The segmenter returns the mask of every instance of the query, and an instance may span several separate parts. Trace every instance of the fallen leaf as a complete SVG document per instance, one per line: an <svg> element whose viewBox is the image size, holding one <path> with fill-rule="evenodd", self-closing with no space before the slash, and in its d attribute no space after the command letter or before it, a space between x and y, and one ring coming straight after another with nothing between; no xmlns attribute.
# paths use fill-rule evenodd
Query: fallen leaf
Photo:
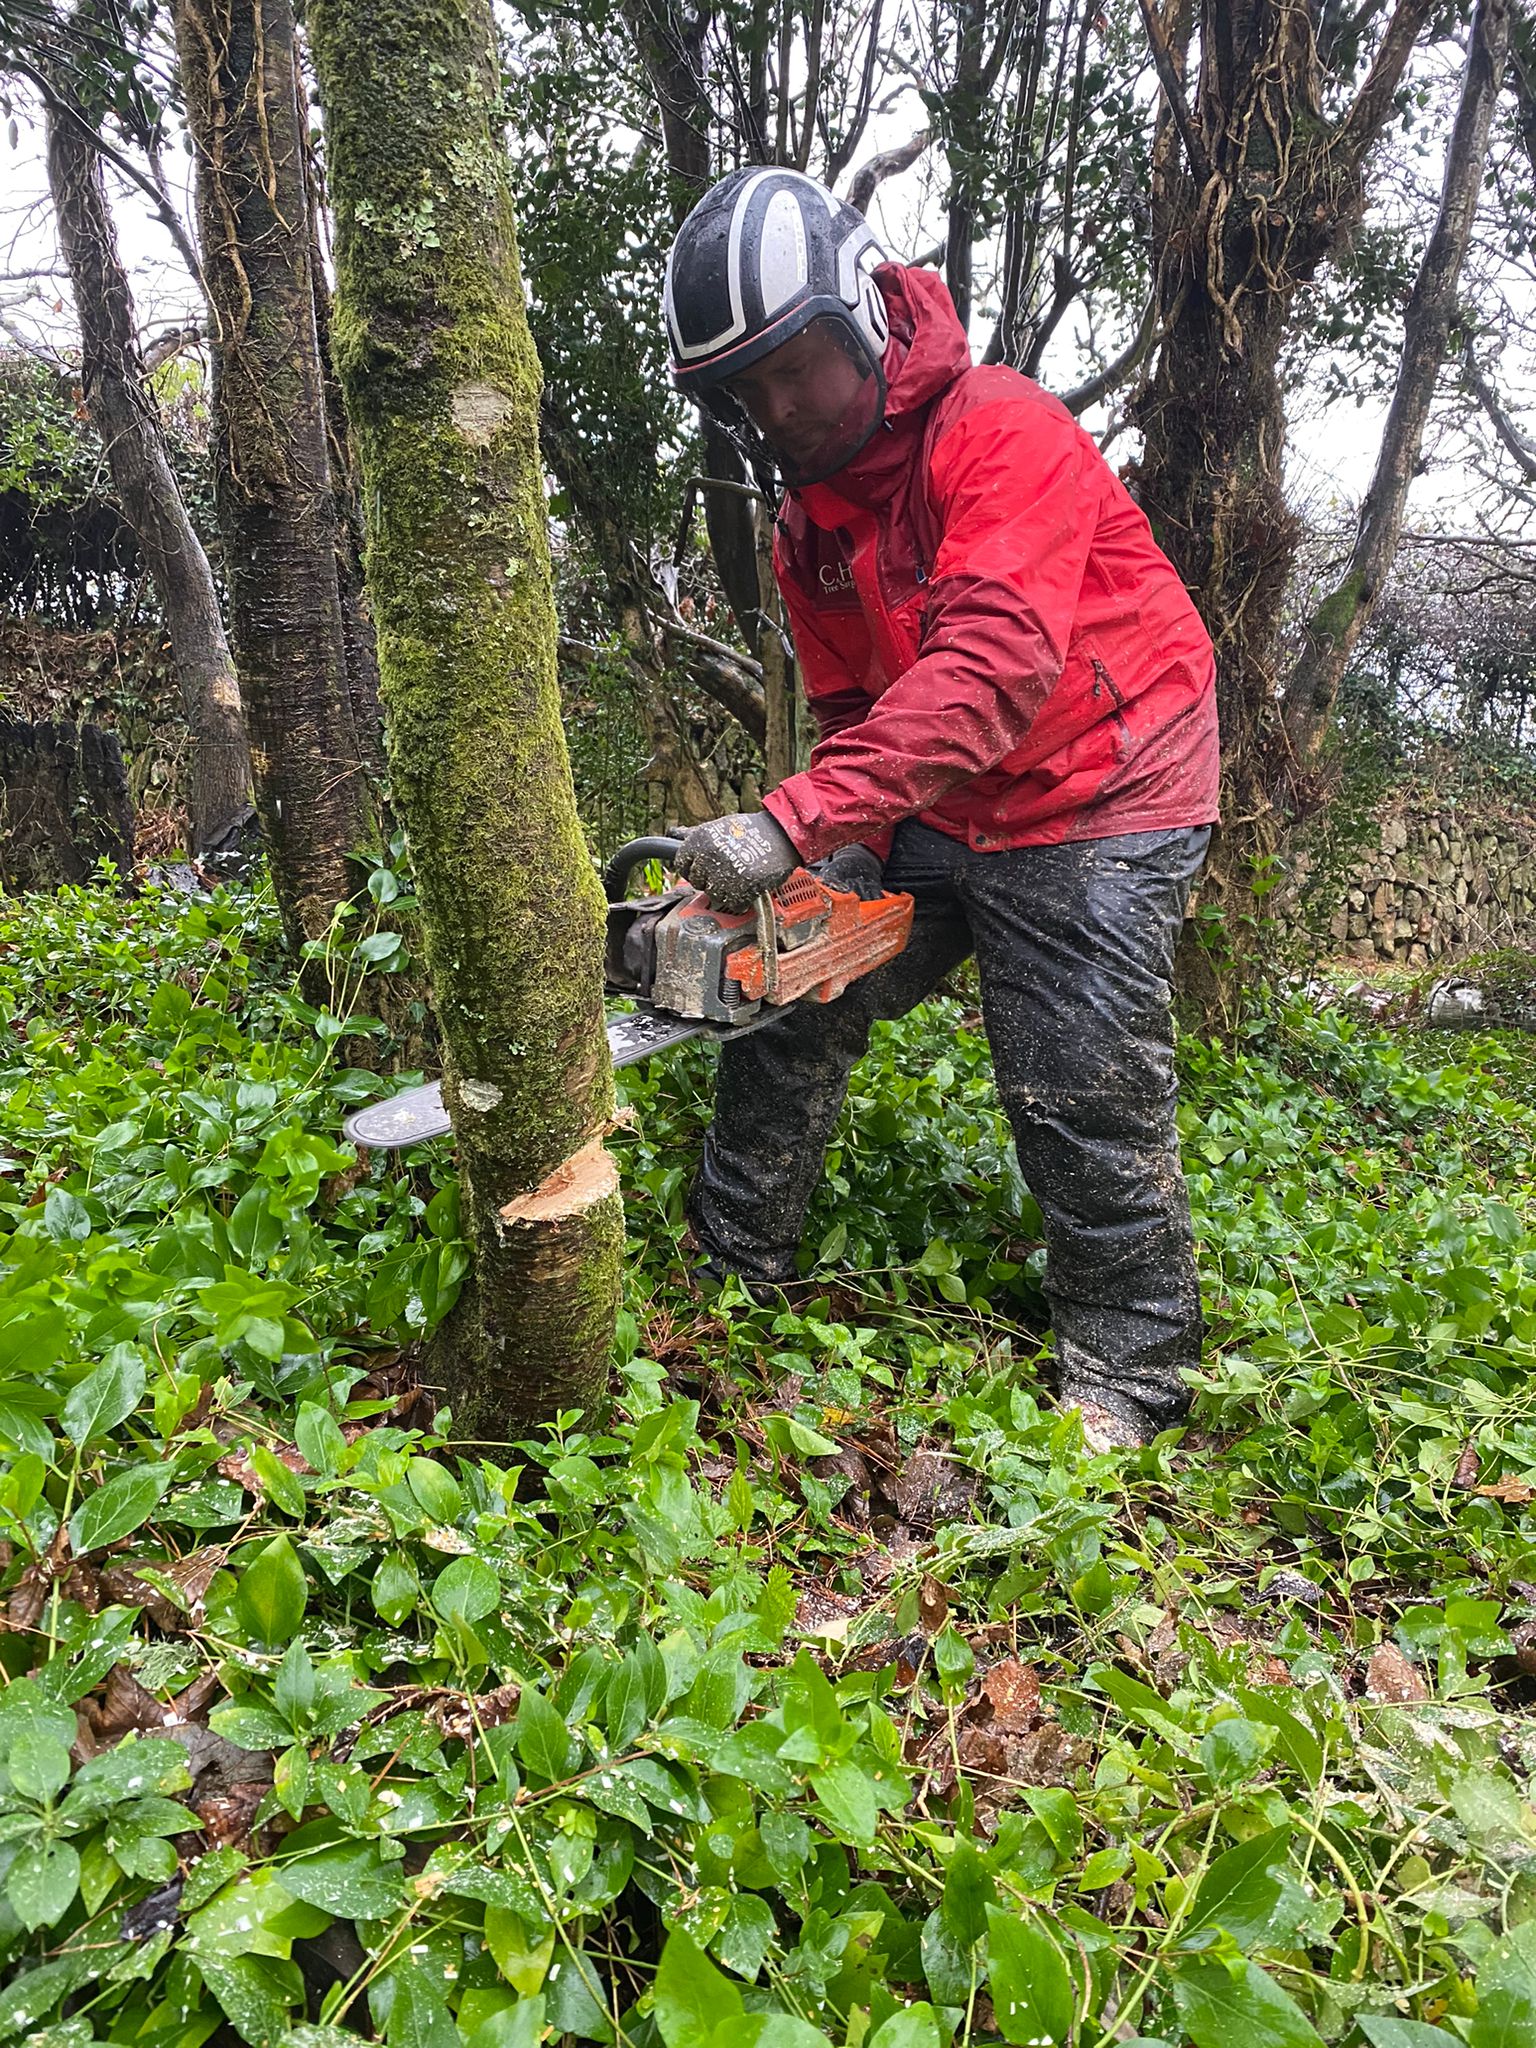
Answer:
<svg viewBox="0 0 1536 2048"><path fill-rule="evenodd" d="M850 1621L860 1613L863 1603L856 1598L820 1588L810 1588L801 1594L795 1611L794 1626L801 1632L841 1640L846 1635Z"/></svg>
<svg viewBox="0 0 1536 2048"><path fill-rule="evenodd" d="M949 1614L948 1592L936 1578L925 1574L921 1582L918 1597L918 1615L923 1632L931 1638L941 1633L947 1622Z"/></svg>
<svg viewBox="0 0 1536 2048"><path fill-rule="evenodd" d="M911 1527L925 1532L963 1517L976 1492L977 1476L950 1456L930 1450L918 1450L888 1490L901 1519Z"/></svg>
<svg viewBox="0 0 1536 2048"><path fill-rule="evenodd" d="M1020 1732L1030 1727L1038 1712L1041 1694L1040 1680L1036 1672L1013 1658L991 1666L983 1678L983 1690L992 1710L993 1722L1007 1732Z"/></svg>
<svg viewBox="0 0 1536 2048"><path fill-rule="evenodd" d="M1048 1723L1032 1733L1008 1738L1006 1742L1007 1776L1023 1784L1070 1787L1074 1784L1077 1771L1089 1761L1091 1752L1087 1739L1067 1733L1056 1723Z"/></svg>
<svg viewBox="0 0 1536 2048"><path fill-rule="evenodd" d="M1368 1661L1366 1690L1369 1697L1382 1703L1403 1704L1429 1700L1430 1692L1421 1674L1410 1660L1392 1643L1382 1643L1374 1649Z"/></svg>
<svg viewBox="0 0 1536 2048"><path fill-rule="evenodd" d="M1453 1487L1464 1490L1471 1490L1477 1486L1480 1467L1480 1460L1475 1437L1467 1440L1460 1454L1451 1482Z"/></svg>
<svg viewBox="0 0 1536 2048"><path fill-rule="evenodd" d="M1527 1505L1536 1499L1536 1488L1528 1482L1510 1476L1492 1483L1480 1484L1473 1489L1477 1495L1512 1505Z"/></svg>

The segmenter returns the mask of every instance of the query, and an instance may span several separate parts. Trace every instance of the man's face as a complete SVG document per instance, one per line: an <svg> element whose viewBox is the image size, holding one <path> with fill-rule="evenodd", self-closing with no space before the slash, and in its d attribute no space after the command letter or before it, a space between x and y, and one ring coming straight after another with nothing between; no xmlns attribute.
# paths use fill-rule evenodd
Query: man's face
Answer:
<svg viewBox="0 0 1536 2048"><path fill-rule="evenodd" d="M812 322L790 340L726 382L725 389L741 407L780 462L790 484L832 475L864 443L873 427L881 401L879 381L868 365L851 354L845 331L835 319L821 318Z"/></svg>

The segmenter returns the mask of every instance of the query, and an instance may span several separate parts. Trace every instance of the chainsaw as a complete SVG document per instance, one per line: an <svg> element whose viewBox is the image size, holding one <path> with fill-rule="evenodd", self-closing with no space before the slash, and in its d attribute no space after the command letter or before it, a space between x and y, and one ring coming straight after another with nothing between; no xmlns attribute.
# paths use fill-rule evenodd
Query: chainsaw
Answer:
<svg viewBox="0 0 1536 2048"><path fill-rule="evenodd" d="M834 1001L851 983L899 954L908 941L914 909L910 894L886 894L871 902L834 887L801 866L745 913L726 913L712 907L703 892L681 885L654 896L628 896L635 869L675 857L681 841L659 836L638 839L619 849L603 871L607 909L605 984L607 995L631 999L632 1008L608 1015L607 1034L613 1066L623 1067L692 1039L726 1041L760 1028L792 1003ZM438 1083L432 1081L355 1111L344 1122L345 1136L363 1148L401 1148L450 1132L451 1126Z"/></svg>

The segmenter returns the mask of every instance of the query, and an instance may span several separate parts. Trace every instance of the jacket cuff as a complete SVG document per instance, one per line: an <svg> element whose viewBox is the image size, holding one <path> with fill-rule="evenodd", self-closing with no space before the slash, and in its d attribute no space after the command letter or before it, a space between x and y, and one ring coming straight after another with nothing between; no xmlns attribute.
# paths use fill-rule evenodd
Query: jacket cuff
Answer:
<svg viewBox="0 0 1536 2048"><path fill-rule="evenodd" d="M830 827L816 798L811 773L807 771L787 778L763 798L763 806L790 838L802 860L807 863L815 861L849 843L852 835Z"/></svg>

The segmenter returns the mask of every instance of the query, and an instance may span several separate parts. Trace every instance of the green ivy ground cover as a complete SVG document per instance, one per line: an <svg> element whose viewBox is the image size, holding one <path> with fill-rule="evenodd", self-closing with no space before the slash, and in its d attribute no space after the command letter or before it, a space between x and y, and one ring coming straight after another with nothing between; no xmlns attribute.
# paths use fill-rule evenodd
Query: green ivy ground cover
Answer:
<svg viewBox="0 0 1536 2048"><path fill-rule="evenodd" d="M295 2040L299 2048L530 2048L555 2037L640 2048L938 2048L949 2041L1216 2048L1528 2048L1536 2039L1536 1194L1536 1067L1518 1042L1380 1036L1342 1016L1276 1012L1233 1049L1185 1046L1187 1138L1214 1340L1192 1427L1141 1454L1090 1458L1038 1378L1038 1223L1013 1171L981 1041L955 1002L885 1032L856 1078L810 1235L809 1285L793 1309L694 1299L677 1283L680 1195L707 1100L707 1054L630 1071L630 1280L611 1419L467 1461L453 1456L451 1418L407 1398L411 1367L464 1275L448 1148L359 1164L337 1135L343 1110L375 1084L338 1063L339 1021L294 998L261 903L76 893L0 907L0 1607L0 2048Z"/></svg>

